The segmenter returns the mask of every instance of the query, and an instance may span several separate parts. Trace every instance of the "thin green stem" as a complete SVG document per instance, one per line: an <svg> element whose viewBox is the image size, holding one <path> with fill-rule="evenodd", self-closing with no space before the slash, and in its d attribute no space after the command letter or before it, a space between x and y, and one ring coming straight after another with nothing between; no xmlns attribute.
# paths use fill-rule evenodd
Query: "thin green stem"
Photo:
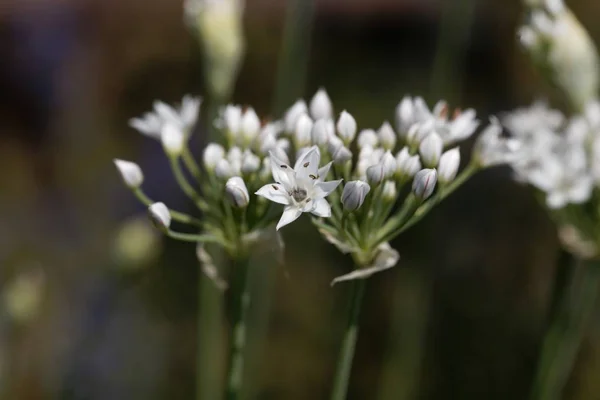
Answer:
<svg viewBox="0 0 600 400"><path fill-rule="evenodd" d="M351 301L347 323L344 333L341 352L338 358L338 362L334 382L331 400L345 400L347 396L349 382L355 350L357 340L359 331L359 316L365 289L366 282L365 278L352 281L352 288Z"/></svg>
<svg viewBox="0 0 600 400"><path fill-rule="evenodd" d="M196 190L190 185L185 176L182 170L178 159L171 156L170 161L173 173L178 184L186 195L193 201L200 210L207 211L209 207Z"/></svg>
<svg viewBox="0 0 600 400"><path fill-rule="evenodd" d="M600 261L579 262L577 266L562 305L547 331L544 338L539 362L530 397L531 400L558 400L562 398L564 389L572 371L585 332L593 312L600 282Z"/></svg>
<svg viewBox="0 0 600 400"><path fill-rule="evenodd" d="M186 145L182 154L182 158L186 167L190 172L192 176L193 176L197 183L202 183L202 176L201 171L190 150Z"/></svg>
<svg viewBox="0 0 600 400"><path fill-rule="evenodd" d="M249 270L247 260L243 260L235 263L232 273L234 277L234 284L231 290L231 300L229 313L231 319L232 329L231 333L227 368L226 389L226 394L225 398L228 400L235 400L239 398L243 382L244 368L245 361L244 356L247 332L247 315L251 300L248 282L248 276Z"/></svg>
<svg viewBox="0 0 600 400"><path fill-rule="evenodd" d="M225 247L230 247L220 239L212 235L202 234L192 234L176 232L169 229L165 234L169 237L177 240L191 242L216 243Z"/></svg>
<svg viewBox="0 0 600 400"><path fill-rule="evenodd" d="M203 226L202 221L187 214L183 213L170 209L169 208L169 212L173 220L181 223L194 225L199 227ZM134 194L143 205L149 206L156 203L151 199L143 192L141 188L137 188L132 190Z"/></svg>

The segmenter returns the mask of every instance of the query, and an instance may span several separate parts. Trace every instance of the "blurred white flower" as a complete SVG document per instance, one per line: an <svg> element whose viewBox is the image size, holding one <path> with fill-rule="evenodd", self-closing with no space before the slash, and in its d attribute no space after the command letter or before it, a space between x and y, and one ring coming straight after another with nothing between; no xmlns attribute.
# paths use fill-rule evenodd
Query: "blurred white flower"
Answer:
<svg viewBox="0 0 600 400"><path fill-rule="evenodd" d="M209 143L206 147L203 154L203 160L205 168L209 171L213 171L219 161L225 158L225 151L222 145L215 143Z"/></svg>
<svg viewBox="0 0 600 400"><path fill-rule="evenodd" d="M322 119L329 119L333 118L333 107L330 99L324 88L320 88L315 94L311 100L309 106L310 113L311 117L315 120Z"/></svg>
<svg viewBox="0 0 600 400"><path fill-rule="evenodd" d="M155 101L153 107L153 111L145 113L142 117L129 119L129 125L144 135L160 140L164 125L168 123L173 125L182 130L187 138L190 134L192 129L196 123L199 114L199 110L202 100L200 97L195 97L187 95L183 97L181 105L177 108L168 105L160 101Z"/></svg>
<svg viewBox="0 0 600 400"><path fill-rule="evenodd" d="M129 187L134 189L140 187L143 182L144 178L143 173L140 167L135 163L128 161L118 159L114 159L113 161L119 172L124 183Z"/></svg>
<svg viewBox="0 0 600 400"><path fill-rule="evenodd" d="M352 115L345 110L341 112L341 113L338 119L336 127L339 135L342 141L347 145L355 139L357 129L357 125L356 121Z"/></svg>
<svg viewBox="0 0 600 400"><path fill-rule="evenodd" d="M335 278L331 283L332 286L340 282L359 279L366 279L374 274L391 268L395 266L400 258L399 253L389 245L390 244L386 242L379 245L376 257L371 265L365 268L356 269L350 273Z"/></svg>

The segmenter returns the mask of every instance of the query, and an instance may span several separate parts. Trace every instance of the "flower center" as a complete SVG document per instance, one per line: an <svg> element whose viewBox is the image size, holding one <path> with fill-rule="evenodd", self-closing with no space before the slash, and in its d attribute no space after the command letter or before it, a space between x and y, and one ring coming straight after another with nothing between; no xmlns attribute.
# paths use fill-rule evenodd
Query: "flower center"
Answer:
<svg viewBox="0 0 600 400"><path fill-rule="evenodd" d="M306 199L307 195L307 191L304 189L298 188L294 188L291 192L290 194L297 203L301 202Z"/></svg>

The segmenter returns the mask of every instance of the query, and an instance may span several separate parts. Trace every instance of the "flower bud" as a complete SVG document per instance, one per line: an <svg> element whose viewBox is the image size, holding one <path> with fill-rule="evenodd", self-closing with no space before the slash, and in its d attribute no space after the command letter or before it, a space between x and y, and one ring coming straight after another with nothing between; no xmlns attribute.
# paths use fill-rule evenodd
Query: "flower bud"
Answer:
<svg viewBox="0 0 600 400"><path fill-rule="evenodd" d="M298 148L310 146L312 137L313 122L309 116L303 113L297 120L296 127L294 133L294 143L297 149Z"/></svg>
<svg viewBox="0 0 600 400"><path fill-rule="evenodd" d="M148 212L150 217L154 225L160 230L164 232L168 231L171 221L171 216L169 211L165 204L161 202L157 202L148 207Z"/></svg>
<svg viewBox="0 0 600 400"><path fill-rule="evenodd" d="M235 142L235 140L239 135L241 129L242 121L242 112L241 107L233 105L227 105L223 111L223 124L226 131L227 136Z"/></svg>
<svg viewBox="0 0 600 400"><path fill-rule="evenodd" d="M330 99L325 90L321 88L315 94L311 100L309 105L311 117L316 120L321 119L329 119L333 117L332 104Z"/></svg>
<svg viewBox="0 0 600 400"><path fill-rule="evenodd" d="M224 159L225 155L225 151L223 147L219 144L215 143L209 143L206 147L203 154L203 160L206 170L210 171L214 170L217 164L220 160Z"/></svg>
<svg viewBox="0 0 600 400"><path fill-rule="evenodd" d="M336 135L334 134L329 137L328 148L329 154L333 155L338 148L344 146L344 142Z"/></svg>
<svg viewBox="0 0 600 400"><path fill-rule="evenodd" d="M406 136L409 130L414 123L414 110L413 103L411 97L405 96L397 106L396 111L397 127L401 136Z"/></svg>
<svg viewBox="0 0 600 400"><path fill-rule="evenodd" d="M386 120L379 129L377 134L379 141L383 147L387 150L393 150L395 146L397 141L397 137L391 125Z"/></svg>
<svg viewBox="0 0 600 400"><path fill-rule="evenodd" d="M241 171L244 174L249 174L257 172L261 165L261 159L249 150L246 150L244 153L242 158Z"/></svg>
<svg viewBox="0 0 600 400"><path fill-rule="evenodd" d="M312 130L312 143L318 146L323 146L328 144L330 136L333 136L334 134L333 130L331 130L330 120L322 119L318 119L314 124Z"/></svg>
<svg viewBox="0 0 600 400"><path fill-rule="evenodd" d="M114 159L113 161L118 170L125 185L133 189L140 187L143 182L144 178L143 173L140 167L135 163L128 161L118 159Z"/></svg>
<svg viewBox="0 0 600 400"><path fill-rule="evenodd" d="M277 139L275 135L271 133L261 133L257 139L256 146L256 150L261 156L267 155L269 151L273 149L277 144Z"/></svg>
<svg viewBox="0 0 600 400"><path fill-rule="evenodd" d="M378 136L374 130L370 129L364 129L359 133L357 141L358 148L362 150L364 148L369 147L374 148L378 146L379 140Z"/></svg>
<svg viewBox="0 0 600 400"><path fill-rule="evenodd" d="M435 188L437 180L437 174L435 169L424 169L416 173L413 182L413 191L416 196L422 200L424 200L431 196Z"/></svg>
<svg viewBox="0 0 600 400"><path fill-rule="evenodd" d="M370 166L366 169L366 176L369 183L373 185L378 185L383 181L386 176L386 170L382 161L377 164Z"/></svg>
<svg viewBox="0 0 600 400"><path fill-rule="evenodd" d="M308 109L306 103L302 100L297 100L286 112L284 118L284 128L287 133L294 133L298 119L302 115L308 113Z"/></svg>
<svg viewBox="0 0 600 400"><path fill-rule="evenodd" d="M397 196L397 190L396 183L393 181L389 180L384 183L382 191L382 198L386 201L390 202L395 200Z"/></svg>
<svg viewBox="0 0 600 400"><path fill-rule="evenodd" d="M230 178L233 174L233 169L231 163L226 159L222 159L220 160L219 160L215 168L215 176L220 179L223 180Z"/></svg>
<svg viewBox="0 0 600 400"><path fill-rule="evenodd" d="M460 152L458 147L448 150L442 154L439 161L438 170L438 175L440 183L448 183L453 180L456 176L459 168L460 162Z"/></svg>
<svg viewBox="0 0 600 400"><path fill-rule="evenodd" d="M366 197L370 190L370 187L368 183L358 180L354 181L351 181L345 184L341 198L341 201L345 210L354 211L361 207Z"/></svg>
<svg viewBox="0 0 600 400"><path fill-rule="evenodd" d="M392 177L395 173L397 168L396 160L389 150L383 156L381 160L382 165L383 163L385 177L388 178Z"/></svg>
<svg viewBox="0 0 600 400"><path fill-rule="evenodd" d="M338 147L332 154L332 159L335 164L342 164L352 159L352 152L346 147L342 145L342 146Z"/></svg>
<svg viewBox="0 0 600 400"><path fill-rule="evenodd" d="M243 179L237 175L233 177L229 178L225 186L225 190L227 197L232 204L237 207L241 208L246 207L249 203L249 194L247 188Z"/></svg>
<svg viewBox="0 0 600 400"><path fill-rule="evenodd" d="M419 152L424 165L431 168L436 167L438 163L443 150L443 141L437 133L433 132L428 135L423 140L419 146Z"/></svg>
<svg viewBox="0 0 600 400"><path fill-rule="evenodd" d="M416 173L422 169L422 165L420 159L418 155L414 155L409 158L404 164L401 170L403 174L403 176L408 177L414 177Z"/></svg>
<svg viewBox="0 0 600 400"><path fill-rule="evenodd" d="M356 135L357 128L357 124L355 119L351 114L344 110L341 113L338 119L336 127L339 135L343 142L347 145L353 141Z"/></svg>
<svg viewBox="0 0 600 400"><path fill-rule="evenodd" d="M170 123L168 123L163 126L161 133L161 139L165 152L171 157L178 157L182 153L185 143L185 136L182 130L178 127Z"/></svg>
<svg viewBox="0 0 600 400"><path fill-rule="evenodd" d="M259 118L253 108L248 108L244 113L241 120L241 133L243 140L244 138L245 143L250 144L258 135L260 130L261 124Z"/></svg>

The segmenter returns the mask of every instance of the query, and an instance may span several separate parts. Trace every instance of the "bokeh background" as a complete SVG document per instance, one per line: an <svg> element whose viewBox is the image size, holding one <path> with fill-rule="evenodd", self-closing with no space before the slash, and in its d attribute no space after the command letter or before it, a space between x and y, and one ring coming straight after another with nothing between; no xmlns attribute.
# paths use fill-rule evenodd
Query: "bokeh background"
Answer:
<svg viewBox="0 0 600 400"><path fill-rule="evenodd" d="M199 268L192 245L162 239L146 224L144 208L122 184L111 160L115 157L137 161L145 172L147 193L180 209L193 211L172 179L160 145L127 127L127 120L149 109L154 99L176 102L186 93L203 95L202 54L185 24L180 0L4 0L0 1L0 391L2 399L191 399L195 395L197 338L204 325L197 321L198 304L210 296L198 290ZM511 182L508 170L498 168L478 174L419 224L392 243L402 256L398 267L370 278L349 395L350 399L526 399L552 305L551 293L557 270L563 259L553 227L527 188ZM337 112L348 108L362 127L376 127L385 119L392 120L395 106L405 94L423 95L430 104L444 97L452 106L476 108L481 119L529 103L539 96L557 100L516 45L515 32L524 15L518 0L248 0L244 19L247 51L232 101L253 106L263 117L289 106L296 97L309 98L321 85L327 89ZM257 266L252 285L257 299L252 314L247 399L324 399L328 396L345 315L346 286L329 287L330 279L346 271L350 261L320 239L306 219L285 229L286 261L280 266L267 255ZM564 398L600 399L600 324L594 322L588 329ZM276 81L287 9L287 19L308 18L308 28L301 42L309 56L300 60L283 96L277 96ZM573 0L568 3L594 38L600 41L600 2ZM211 339L203 366L204 385L218 386L223 364L218 338ZM203 130L196 132L196 154L200 154Z"/></svg>

